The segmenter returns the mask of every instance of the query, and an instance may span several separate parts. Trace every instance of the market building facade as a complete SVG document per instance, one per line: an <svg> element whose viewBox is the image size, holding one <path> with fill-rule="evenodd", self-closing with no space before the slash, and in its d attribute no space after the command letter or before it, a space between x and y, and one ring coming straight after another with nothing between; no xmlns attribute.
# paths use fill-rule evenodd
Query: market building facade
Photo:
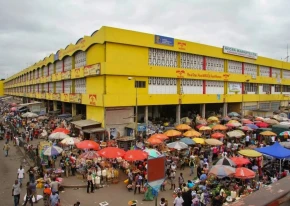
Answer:
<svg viewBox="0 0 290 206"><path fill-rule="evenodd" d="M290 90L290 63L258 56L256 53L226 46L220 48L162 36L109 27L103 27L91 35L87 36L49 56L5 80L4 85L4 93L21 99L25 102L36 100L45 103L48 111L60 110L64 113L71 113L72 115L85 114L87 119L100 122L107 131L124 134L129 133L124 128L134 129L134 119L137 110L138 122L142 122L146 125L150 119L164 117L169 118L174 116L174 121L179 122L182 117L186 116L188 111L194 111L204 117L210 111L225 114L231 111L241 112L245 114L257 111L271 111L278 110L280 106L288 106Z"/></svg>

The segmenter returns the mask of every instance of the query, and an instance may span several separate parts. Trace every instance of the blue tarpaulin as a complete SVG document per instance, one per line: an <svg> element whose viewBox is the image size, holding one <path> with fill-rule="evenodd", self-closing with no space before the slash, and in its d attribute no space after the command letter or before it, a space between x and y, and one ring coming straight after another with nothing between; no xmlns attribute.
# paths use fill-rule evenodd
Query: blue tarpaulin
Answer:
<svg viewBox="0 0 290 206"><path fill-rule="evenodd" d="M271 146L260 148L256 148L255 150L263 154L271 156L275 158L280 159L289 158L290 156L290 150L285 148L282 146L277 142Z"/></svg>

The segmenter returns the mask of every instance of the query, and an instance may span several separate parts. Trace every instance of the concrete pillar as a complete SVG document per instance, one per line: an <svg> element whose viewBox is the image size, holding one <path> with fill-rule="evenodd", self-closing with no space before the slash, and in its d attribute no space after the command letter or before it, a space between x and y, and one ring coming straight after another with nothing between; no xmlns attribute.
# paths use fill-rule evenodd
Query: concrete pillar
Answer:
<svg viewBox="0 0 290 206"><path fill-rule="evenodd" d="M76 116L76 112L77 114L76 109L76 104L72 104L72 116Z"/></svg>
<svg viewBox="0 0 290 206"><path fill-rule="evenodd" d="M57 101L53 101L53 111L56 111L57 109Z"/></svg>
<svg viewBox="0 0 290 206"><path fill-rule="evenodd" d="M223 106L223 116L226 116L228 113L228 103L224 103Z"/></svg>
<svg viewBox="0 0 290 206"><path fill-rule="evenodd" d="M61 111L63 115L65 112L65 104L66 103L62 102L62 111Z"/></svg>
<svg viewBox="0 0 290 206"><path fill-rule="evenodd" d="M153 118L159 117L160 115L159 114L159 110L158 106L153 106Z"/></svg>
<svg viewBox="0 0 290 206"><path fill-rule="evenodd" d="M206 105L205 104L201 104L200 113L201 113L201 117L204 118L205 118L206 112Z"/></svg>
<svg viewBox="0 0 290 206"><path fill-rule="evenodd" d="M181 112L181 105L180 104L176 106L176 123L180 124Z"/></svg>
<svg viewBox="0 0 290 206"><path fill-rule="evenodd" d="M145 106L144 116L144 120L147 126L148 124L148 106Z"/></svg>

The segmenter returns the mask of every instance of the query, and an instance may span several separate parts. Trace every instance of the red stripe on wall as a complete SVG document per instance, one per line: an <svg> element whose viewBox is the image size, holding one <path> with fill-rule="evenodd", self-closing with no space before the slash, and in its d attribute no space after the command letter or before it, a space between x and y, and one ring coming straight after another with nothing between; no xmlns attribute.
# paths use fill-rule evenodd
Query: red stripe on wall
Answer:
<svg viewBox="0 0 290 206"><path fill-rule="evenodd" d="M203 94L206 94L206 80L203 80Z"/></svg>
<svg viewBox="0 0 290 206"><path fill-rule="evenodd" d="M65 90L64 87L65 89L65 84L63 80L62 82L62 93L66 93L64 92Z"/></svg>
<svg viewBox="0 0 290 206"><path fill-rule="evenodd" d="M206 61L206 57L204 55L203 60L203 70L206 70L206 66L207 62Z"/></svg>
<svg viewBox="0 0 290 206"><path fill-rule="evenodd" d="M244 74L245 68L245 64L243 62L242 64L242 74Z"/></svg>
<svg viewBox="0 0 290 206"><path fill-rule="evenodd" d="M271 78L272 76L272 68L270 66L269 70L269 74Z"/></svg>

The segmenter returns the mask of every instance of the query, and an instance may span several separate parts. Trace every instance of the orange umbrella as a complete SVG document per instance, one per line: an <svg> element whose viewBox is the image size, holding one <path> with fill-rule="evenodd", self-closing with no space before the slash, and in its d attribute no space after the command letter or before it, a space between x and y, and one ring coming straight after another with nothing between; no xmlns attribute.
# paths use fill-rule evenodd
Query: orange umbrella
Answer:
<svg viewBox="0 0 290 206"><path fill-rule="evenodd" d="M188 125L186 124L185 124L180 124L175 127L177 130L188 130L192 128Z"/></svg>
<svg viewBox="0 0 290 206"><path fill-rule="evenodd" d="M213 129L208 126L202 126L199 130L202 131L211 130Z"/></svg>
<svg viewBox="0 0 290 206"><path fill-rule="evenodd" d="M254 178L256 174L255 173L255 172L247 168L243 167L240 167L236 169L236 172L234 176L237 178L242 179L250 179Z"/></svg>
<svg viewBox="0 0 290 206"><path fill-rule="evenodd" d="M181 132L180 132L176 130L169 130L165 132L164 135L169 136L167 137L172 137L181 136Z"/></svg>
<svg viewBox="0 0 290 206"><path fill-rule="evenodd" d="M108 158L112 158L123 157L125 155L125 151L119 148L113 147L109 147L105 148L99 151L98 154L103 157Z"/></svg>
<svg viewBox="0 0 290 206"><path fill-rule="evenodd" d="M146 159L148 156L149 155L145 152L140 150L130 150L126 152L123 158L124 159L128 161L137 161Z"/></svg>
<svg viewBox="0 0 290 206"><path fill-rule="evenodd" d="M186 132L182 135L184 136L187 137L200 137L201 135L202 134L194 130L190 130Z"/></svg>
<svg viewBox="0 0 290 206"><path fill-rule="evenodd" d="M246 165L250 163L249 159L242 157L231 157L233 158L229 158L238 166Z"/></svg>
<svg viewBox="0 0 290 206"><path fill-rule="evenodd" d="M218 124L218 125L213 126L212 129L215 130L227 130L227 127L223 125Z"/></svg>
<svg viewBox="0 0 290 206"><path fill-rule="evenodd" d="M153 135L149 138L153 138L158 139L162 141L168 139L168 138L169 137L164 134L155 134Z"/></svg>
<svg viewBox="0 0 290 206"><path fill-rule="evenodd" d="M212 138L219 139L224 137L225 135L221 133L216 132L218 133L213 133L211 136Z"/></svg>
<svg viewBox="0 0 290 206"><path fill-rule="evenodd" d="M157 145L162 143L162 140L155 138L150 137L150 138L147 139L147 143L148 142L153 145Z"/></svg>
<svg viewBox="0 0 290 206"><path fill-rule="evenodd" d="M76 144L76 147L80 149L89 149L98 150L100 146L99 145L99 144L91 140L85 140L83 141L82 141Z"/></svg>

